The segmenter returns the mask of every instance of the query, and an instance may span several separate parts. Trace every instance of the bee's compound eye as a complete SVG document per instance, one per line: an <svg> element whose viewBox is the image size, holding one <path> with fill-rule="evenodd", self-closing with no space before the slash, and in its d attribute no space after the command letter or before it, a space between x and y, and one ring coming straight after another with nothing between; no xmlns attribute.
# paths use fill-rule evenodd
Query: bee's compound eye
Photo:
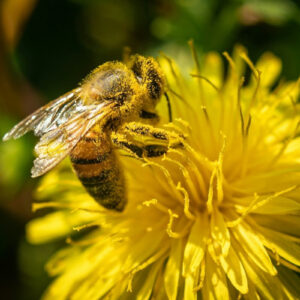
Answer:
<svg viewBox="0 0 300 300"><path fill-rule="evenodd" d="M149 69L147 72L147 79L148 77L147 84L147 89L149 94L152 99L159 99L161 96L163 87L163 83L162 79L158 73L155 69Z"/></svg>
<svg viewBox="0 0 300 300"><path fill-rule="evenodd" d="M132 67L132 70L136 76L141 76L142 74L142 62L140 61L135 61Z"/></svg>
<svg viewBox="0 0 300 300"><path fill-rule="evenodd" d="M138 80L141 83L143 79L143 62L139 59L136 58L134 61L132 67L131 65L131 70L132 70L135 76Z"/></svg>
<svg viewBox="0 0 300 300"><path fill-rule="evenodd" d="M148 94L151 99L156 100L160 98L162 94L163 90L163 76L160 70L158 63L152 58L146 58L142 56L137 55L132 57L132 60L130 68L133 72L136 78L140 84L145 86L147 90Z"/></svg>
<svg viewBox="0 0 300 300"><path fill-rule="evenodd" d="M154 99L159 99L161 96L162 89L160 84L154 81L151 83L149 83L148 87L148 91L150 95L151 98Z"/></svg>

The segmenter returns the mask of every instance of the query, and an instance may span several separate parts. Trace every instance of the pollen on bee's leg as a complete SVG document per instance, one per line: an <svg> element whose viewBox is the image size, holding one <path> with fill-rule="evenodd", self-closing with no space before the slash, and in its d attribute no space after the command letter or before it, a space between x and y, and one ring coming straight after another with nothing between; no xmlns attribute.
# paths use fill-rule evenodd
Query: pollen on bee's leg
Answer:
<svg viewBox="0 0 300 300"><path fill-rule="evenodd" d="M139 139L144 143L149 144L147 145L155 144L163 146L175 148L184 146L184 138L186 138L177 132L153 127L153 126L135 122L131 122L126 124L124 128L125 133L132 136L133 138L135 137Z"/></svg>

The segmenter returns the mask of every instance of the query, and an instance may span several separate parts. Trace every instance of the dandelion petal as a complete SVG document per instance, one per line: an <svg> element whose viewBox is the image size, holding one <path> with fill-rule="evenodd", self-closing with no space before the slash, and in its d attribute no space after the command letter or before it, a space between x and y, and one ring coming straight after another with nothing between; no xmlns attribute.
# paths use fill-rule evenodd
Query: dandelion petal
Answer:
<svg viewBox="0 0 300 300"><path fill-rule="evenodd" d="M239 253L239 249L244 249L247 253L248 257L251 258L252 262L256 264L259 268L268 273L274 275L277 273L266 250L261 241L251 230L243 225L239 225L231 229L240 246L238 246L237 250Z"/></svg>
<svg viewBox="0 0 300 300"><path fill-rule="evenodd" d="M218 266L217 266L209 255L207 255L207 265L206 269L205 282L202 290L203 299L208 300L220 300L218 299L226 300L230 300L229 292L228 290L226 277L222 269Z"/></svg>
<svg viewBox="0 0 300 300"><path fill-rule="evenodd" d="M208 232L208 227L207 216L203 215L198 217L195 222L192 228L187 242L185 248L184 252L183 267L183 274L184 276L189 273L194 274L199 267L202 260L204 256L206 248L206 244Z"/></svg>
<svg viewBox="0 0 300 300"><path fill-rule="evenodd" d="M221 247L221 251L223 256L227 256L230 246L230 234L224 220L223 216L217 209L213 211L211 221L211 235L214 241Z"/></svg>
<svg viewBox="0 0 300 300"><path fill-rule="evenodd" d="M281 233L268 229L261 227L257 230L262 233L264 237L264 242L266 246L267 247L271 250L276 252L285 259L290 262L298 266L300 266L300 244L297 243L290 240L288 235Z"/></svg>
<svg viewBox="0 0 300 300"><path fill-rule="evenodd" d="M181 239L177 239L173 241L168 261L166 267L164 277L164 282L167 295L169 300L176 300L178 290L179 280L181 272L182 256L182 241Z"/></svg>
<svg viewBox="0 0 300 300"><path fill-rule="evenodd" d="M231 246L228 255L225 257L222 256L220 259L221 265L224 271L227 275L232 284L240 293L245 294L248 292L248 285L246 273L242 264L235 251Z"/></svg>

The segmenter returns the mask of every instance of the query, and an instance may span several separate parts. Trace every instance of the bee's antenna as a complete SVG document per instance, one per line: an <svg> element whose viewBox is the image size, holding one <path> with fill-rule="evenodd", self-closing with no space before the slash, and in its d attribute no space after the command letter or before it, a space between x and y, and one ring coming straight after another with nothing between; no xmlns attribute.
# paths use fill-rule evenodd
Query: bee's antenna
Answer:
<svg viewBox="0 0 300 300"><path fill-rule="evenodd" d="M172 112L170 100L168 95L166 91L164 94L165 98L166 97L168 108L169 118L169 122L172 122Z"/></svg>

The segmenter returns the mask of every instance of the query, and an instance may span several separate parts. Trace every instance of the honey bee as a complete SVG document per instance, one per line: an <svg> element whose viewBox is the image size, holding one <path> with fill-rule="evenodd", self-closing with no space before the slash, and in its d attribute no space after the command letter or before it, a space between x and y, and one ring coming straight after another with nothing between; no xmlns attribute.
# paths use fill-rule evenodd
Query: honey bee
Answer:
<svg viewBox="0 0 300 300"><path fill-rule="evenodd" d="M40 139L34 148L37 155L32 170L32 177L37 177L47 172L69 155L74 169L79 179L89 194L100 204L106 208L122 212L127 202L126 189L123 172L114 149L115 147L122 148L139 157L148 156L159 156L166 152L166 142L170 141L167 131L153 127L159 118L156 112L155 108L165 89L165 81L163 73L156 60L138 55L131 55L126 63L118 62L107 62L96 68L78 87L37 110L15 126L3 138L4 142L12 138L16 139L32 130ZM156 144L149 144L139 141L127 141L130 134L147 136L160 141Z"/></svg>

